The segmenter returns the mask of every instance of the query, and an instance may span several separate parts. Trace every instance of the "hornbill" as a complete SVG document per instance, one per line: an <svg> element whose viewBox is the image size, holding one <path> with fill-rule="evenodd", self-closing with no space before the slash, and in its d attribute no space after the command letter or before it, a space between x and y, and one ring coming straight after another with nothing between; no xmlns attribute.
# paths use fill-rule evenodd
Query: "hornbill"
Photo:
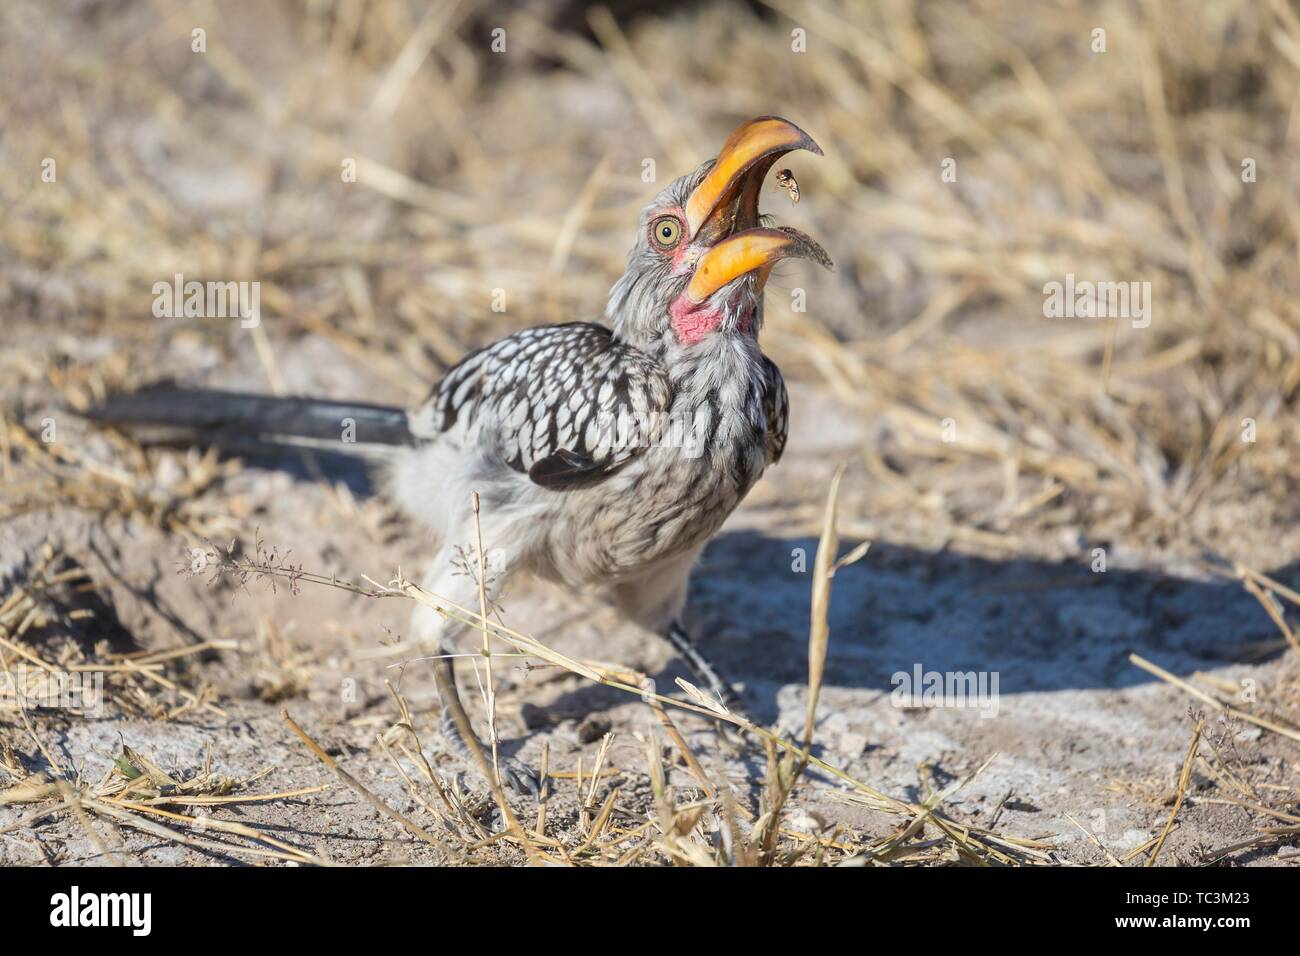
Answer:
<svg viewBox="0 0 1300 956"><path fill-rule="evenodd" d="M796 256L832 267L821 245L793 228L773 228L758 210L760 188L776 160L792 150L822 151L804 131L785 119L765 115L738 126L716 157L671 183L643 210L625 271L610 290L603 324L580 322L524 329L472 353L451 369L423 403L410 410L355 403L159 388L111 397L91 417L114 424L177 426L217 443L225 436L281 441L294 437L339 440L343 419L354 422L355 442L397 446L384 460L382 487L394 502L435 533L439 545L421 584L429 592L466 607L478 606L478 577L463 573L463 547L476 541L470 493L481 496L481 538L493 552L492 578L484 583L490 601L518 570L600 594L628 618L666 637L703 684L728 703L733 693L680 625L690 571L704 546L768 466L780 460L787 438L788 395L779 369L759 348L765 282L777 261ZM439 647L435 665L445 736L462 751L473 730L456 690L451 652L464 626L421 604L412 614L412 638ZM538 779L523 763L507 758L498 764L501 782L520 792L538 792Z"/></svg>

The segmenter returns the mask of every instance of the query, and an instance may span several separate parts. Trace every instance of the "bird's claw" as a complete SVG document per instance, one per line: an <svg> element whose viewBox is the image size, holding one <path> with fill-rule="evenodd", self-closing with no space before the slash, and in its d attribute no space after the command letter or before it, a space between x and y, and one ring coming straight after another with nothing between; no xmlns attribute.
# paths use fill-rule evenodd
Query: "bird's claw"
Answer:
<svg viewBox="0 0 1300 956"><path fill-rule="evenodd" d="M499 757L497 764L498 778L502 786L521 796L531 795L534 799L540 799L542 782L538 774L523 762L511 757Z"/></svg>
<svg viewBox="0 0 1300 956"><path fill-rule="evenodd" d="M719 736L737 753L741 752L750 741L750 737L745 732L746 728L731 721L719 718L717 722ZM739 695L734 689L728 688L730 692L724 699L724 705L730 714L755 727L764 726L753 718L740 701Z"/></svg>
<svg viewBox="0 0 1300 956"><path fill-rule="evenodd" d="M541 786L541 779L528 765L512 757L497 755L496 768L500 785L520 795L530 795L540 800ZM465 759L472 763L479 759L472 751L448 710L444 709L439 728L447 742ZM491 762L491 753L488 747L481 741L476 740L477 750Z"/></svg>

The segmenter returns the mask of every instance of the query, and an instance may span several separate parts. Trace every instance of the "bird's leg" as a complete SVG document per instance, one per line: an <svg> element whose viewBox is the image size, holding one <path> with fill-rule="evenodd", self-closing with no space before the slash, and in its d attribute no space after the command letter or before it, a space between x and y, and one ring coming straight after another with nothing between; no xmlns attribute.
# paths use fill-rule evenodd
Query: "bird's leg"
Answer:
<svg viewBox="0 0 1300 956"><path fill-rule="evenodd" d="M720 674L702 652L679 622L675 621L668 627L665 637L686 662L695 677L711 691L731 713L752 724L757 724L740 702L740 695ZM728 721L717 719L716 724L720 735L738 751L744 746L744 735Z"/></svg>
<svg viewBox="0 0 1300 956"><path fill-rule="evenodd" d="M615 606L624 614L651 632L662 635L683 659L699 684L718 699L733 713L752 721L740 705L739 695L723 677L691 638L679 620L686 601L690 571L698 556L699 548L633 581L616 586L611 594ZM727 722L719 720L721 726L727 726Z"/></svg>
<svg viewBox="0 0 1300 956"><path fill-rule="evenodd" d="M490 777L493 772L491 749L476 736L456 686L452 658L443 653L436 659L434 675L443 709L439 727L444 738L466 759L476 764L485 777ZM530 767L513 758L497 756L497 769L501 784L521 794L540 795L540 780Z"/></svg>
<svg viewBox="0 0 1300 956"><path fill-rule="evenodd" d="M696 678L729 709L738 704L740 699L738 692L724 679L713 665L704 655L679 621L673 621L667 629L665 636L676 651L681 655Z"/></svg>
<svg viewBox="0 0 1300 956"><path fill-rule="evenodd" d="M454 637L466 627L461 622L445 617L432 608L421 604L413 612L412 629L415 638L437 644L437 654L434 660L434 677L443 709L440 730L449 744L478 767L489 778L493 772L492 749L476 735L457 689L453 656L456 652ZM453 573L452 555L444 549L436 559L422 582L423 589L430 594L447 599L467 608L477 606L477 580L468 575ZM498 755L496 766L501 784L521 794L540 795L540 779L527 765L513 758ZM497 579L484 586L489 595L498 590L504 579L504 573L498 572Z"/></svg>

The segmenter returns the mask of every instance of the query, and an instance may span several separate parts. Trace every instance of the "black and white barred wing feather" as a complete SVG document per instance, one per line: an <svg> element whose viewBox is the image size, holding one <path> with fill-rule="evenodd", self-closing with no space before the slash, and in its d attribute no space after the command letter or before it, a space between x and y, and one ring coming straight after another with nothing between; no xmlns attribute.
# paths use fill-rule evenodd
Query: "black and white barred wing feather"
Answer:
<svg viewBox="0 0 1300 956"><path fill-rule="evenodd" d="M584 486L609 476L646 449L646 423L662 420L671 406L671 388L664 368L640 350L615 342L607 328L586 322L526 329L469 355L449 372L411 419L416 439L431 440L450 432L479 443L515 471L526 474L540 486L557 489Z"/></svg>
<svg viewBox="0 0 1300 956"><path fill-rule="evenodd" d="M789 402L786 386L778 367L764 355L764 379L763 410L767 425L766 438L766 459L768 464L773 464L779 461L784 451L788 433Z"/></svg>

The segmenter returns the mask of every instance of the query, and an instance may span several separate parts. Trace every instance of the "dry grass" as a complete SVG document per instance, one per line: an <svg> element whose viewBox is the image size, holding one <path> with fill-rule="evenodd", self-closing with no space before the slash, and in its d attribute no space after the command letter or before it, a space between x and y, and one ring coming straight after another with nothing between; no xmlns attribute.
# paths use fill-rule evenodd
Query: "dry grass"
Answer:
<svg viewBox="0 0 1300 956"><path fill-rule="evenodd" d="M106 335L147 348L159 334L146 289L172 275L259 279L270 329L257 351L276 384L275 350L296 333L320 335L386 374L395 398L412 399L467 348L506 328L594 314L621 264L630 220L645 197L640 160L654 157L660 177L694 166L738 116L766 110L794 116L822 141L826 160L801 164L805 202L780 211L819 236L838 261L838 278L807 275L808 312L793 312L780 287L770 295L768 344L792 374L820 376L888 432L867 460L889 505L925 508L949 536L1020 542L1047 529L1086 529L1097 538L1139 531L1216 543L1225 500L1251 503L1257 522L1294 520L1297 464L1294 404L1300 381L1296 196L1289 166L1300 21L1285 2L1228 4L1187 16L1168 3L1114 4L1097 13L1053 3L1025 18L1016 4L889 4L874 12L772 0L772 19L726 3L624 29L598 7L588 18L596 39L558 31L532 16L461 2L448 22L393 4L278 5L251 24L159 0L113 12L87 2L79 18L48 21L37 3L6 10L9 62L38 62L47 81L8 101L7 166L37 172L45 155L60 162L58 187L5 177L4 286L9 321L56 319L59 334ZM1044 284L1065 276L1152 283L1152 325L1042 318ZM66 343L53 333L5 360L20 383L58 375L83 394L154 377L146 366L78 356L61 369ZM521 58L559 68L539 75L481 52L482 26L500 19ZM231 330L184 319L168 330L176 342L221 343ZM189 32L199 19L211 25L208 53L189 53ZM792 23L809 30L809 53L786 53ZM566 82L588 91L581 112L554 95ZM291 66L272 57L288 38L303 49ZM1106 27L1107 53L1089 51L1091 29ZM359 161L356 184L339 181L343 159ZM492 289L506 289L507 313L490 312ZM1257 421L1257 442L1239 440L1245 417ZM701 64L698 49L727 49L725 59ZM944 159L956 160L956 183L939 180ZM955 421L954 441L935 441L945 418ZM1240 163L1253 159L1258 181L1242 183Z"/></svg>
<svg viewBox="0 0 1300 956"><path fill-rule="evenodd" d="M87 571L48 545L23 578L12 582L0 605L0 671L7 679L0 687L6 692L4 702L11 711L19 695L43 697L62 687L81 687L80 679L98 676L104 680L103 691L88 691L86 698L89 707L102 707L108 693L123 712L165 721L175 720L196 710L225 717L208 687L188 688L166 673L187 658L216 650L235 648L231 641L208 641L172 651L114 652L108 636L122 627L112 616L111 604L103 603L97 608L87 605L87 596L96 596L99 589ZM10 662L23 666L22 674L14 674Z"/></svg>
<svg viewBox="0 0 1300 956"><path fill-rule="evenodd" d="M427 758L405 700L393 690L399 718L375 743L391 760L414 801L433 818L438 832L431 832L390 806L322 749L285 710L284 720L312 754L384 816L458 863L476 862L475 852L504 840L516 845L531 864L620 865L658 860L687 865L820 865L848 860L864 863L949 861L983 865L1049 862L1048 845L962 824L944 814L940 805L991 763L992 756L968 777L916 804L891 797L811 754L813 720L829 637L827 618L833 572L866 551L859 547L837 562L835 523L838 475L827 500L822 555L814 574L809 650L809 719L802 745L756 724L682 680L686 700L657 693L645 676L598 662L574 660L527 635L492 620L485 605L477 613L426 592L400 576L388 584L354 583L307 570L259 544L248 558L213 547L203 572L245 586L253 580L281 581L292 595L307 587L331 587L377 599L394 598L417 601L483 631L485 645L495 638L523 655L639 697L652 710L706 797L682 802L666 781L663 749L654 733L646 739L647 774L653 791L653 816L617 808L619 780L638 775L635 770L606 768L609 733L585 776L580 759L575 778L582 805L579 825L559 838L548 835L545 821L550 785L563 775L548 776L532 829L527 829L494 778L494 764L480 751L477 757L505 826L494 831L483 819L484 807L437 773ZM5 829L37 824L67 813L75 818L108 861L120 865L117 854L86 815L87 811L109 824L113 847L124 844L111 825L117 823L217 856L325 864L330 860L242 823L210 818L204 807L299 798L328 788L302 787L282 793L229 795L268 772L240 782L212 772L212 759L192 774L169 773L125 744L111 771L92 786L48 748L23 707L16 708L27 737L45 761L44 769L31 770L15 757L4 768L18 782L0 793L0 806L62 801L23 816ZM732 791L712 784L670 718L668 709L697 713L733 724L767 748L767 766L756 818L741 808ZM895 834L877 844L818 822L819 833L805 833L790 826L787 803L801 777L812 767L827 781L846 786L844 798L903 820ZM82 568L50 575L55 556L49 549L28 580L0 605L0 668L12 679L8 651L57 675L67 674L18 641L49 622L34 610L52 588L86 580ZM200 644L182 651L130 657L106 655L64 667L126 678L145 677L186 698L187 704L171 712L156 707L149 717L169 720L199 706L224 716L220 708L159 674L161 663L215 648ZM159 823L158 816L205 834L209 830L243 839L216 841ZM938 834L926 840L927 826Z"/></svg>
<svg viewBox="0 0 1300 956"><path fill-rule="evenodd" d="M1290 527L1300 515L1300 202L1295 189L1300 18L1285 0L1188 7L1170 0L1102 5L938 2L717 4L628 23L597 6L575 22L486 2L210 4L81 2L60 16L33 0L0 8L0 51L6 83L39 76L3 101L0 192L0 309L15 337L0 353L0 518L74 508L99 521L141 520L192 547L247 531L248 510L224 494L240 463L197 454L162 457L114 434L89 437L58 411L55 423L76 441L42 442L42 416L169 374L194 382L218 374L221 361L251 346L266 389L292 389L276 356L315 337L384 377L390 400L411 401L467 350L510 328L597 315L647 193L641 160L654 158L660 182L702 160L739 117L783 113L814 134L827 157L796 163L803 201L794 208L776 191L766 205L818 238L837 262L836 275L780 274L771 285L765 343L791 378L824 382L876 428L855 462L873 481L871 501L855 500L839 527L862 538L898 530L899 513L923 516L916 542L1032 555L1063 539L1074 554L1114 540L1143 540L1220 573L1231 564L1292 647L1296 637L1278 601L1296 594L1247 567L1269 543L1241 541L1240 527ZM580 823L557 836L543 802L535 819L517 818L498 792L505 825L431 765L400 693L380 743L452 859L479 862L501 843L532 861L587 863L1051 862L1048 847L957 823L942 808L963 780L914 803L879 793L810 755L836 528L812 505L781 514L784 526L823 531L810 651L808 728L799 743L754 729L769 751L756 813L710 780L670 717L679 710L711 711L695 689L648 699L664 738L647 736L645 768L553 768L550 785L576 777ZM105 667L132 708L165 719L221 704L159 654L120 659L72 645L58 661L28 640L43 589L81 581L46 552L2 599L0 660L58 669ZM183 837L159 819L211 784L160 779L129 755L122 777L90 786L50 759L42 819L65 812ZM264 325L250 334L226 323L151 318L152 285L172 277L260 280ZM1064 277L1152 284L1152 324L1043 318L1043 286ZM792 791L833 779L843 800L900 819L887 840L793 828L783 814ZM641 676L561 654L479 609L447 608L519 653L636 695ZM291 697L302 663L269 625L263 667L287 675L275 695ZM383 540L392 516L335 488L336 509ZM250 852L277 859L319 858L261 834L229 832ZM698 782L700 798L682 799L665 784L665 747ZM651 781L653 813L631 817L619 800L632 777ZM435 601L403 579L355 587L367 596ZM1294 728L1296 700L1282 710L1243 719ZM485 52L492 26L507 28L510 58ZM1233 791L1276 822L1296 822L1272 803ZM0 758L37 742L6 728ZM790 53L791 28L808 30L808 53ZM57 160L57 186L38 179L45 157ZM806 288L808 311L792 310L789 286ZM190 52L194 27L207 29L207 53ZM1106 28L1107 53L1088 49L1096 26ZM329 576L289 575L292 582L338 586ZM490 311L494 289L506 290L507 312ZM357 182L339 179L345 161L356 160ZM955 160L956 183L941 181L944 160ZM1279 538L1271 563L1293 559Z"/></svg>

